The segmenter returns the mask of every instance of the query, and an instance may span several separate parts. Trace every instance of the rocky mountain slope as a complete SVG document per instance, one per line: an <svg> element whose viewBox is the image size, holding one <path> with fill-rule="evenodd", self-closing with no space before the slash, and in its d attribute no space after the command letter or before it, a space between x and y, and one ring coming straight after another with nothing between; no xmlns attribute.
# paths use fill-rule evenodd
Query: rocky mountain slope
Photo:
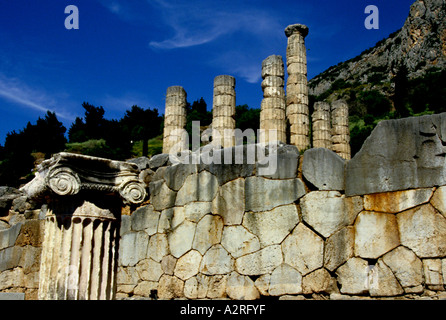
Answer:
<svg viewBox="0 0 446 320"><path fill-rule="evenodd" d="M402 66L406 66L408 78L413 79L424 75L426 71L434 67L441 69L446 69L446 0L417 0L412 4L409 15L403 27L399 30L393 33L387 38L377 43L375 47L366 50L358 56L328 69L309 81L310 94L317 97L326 98L336 89L348 86L371 85L388 97L393 96L394 90L393 79Z"/></svg>

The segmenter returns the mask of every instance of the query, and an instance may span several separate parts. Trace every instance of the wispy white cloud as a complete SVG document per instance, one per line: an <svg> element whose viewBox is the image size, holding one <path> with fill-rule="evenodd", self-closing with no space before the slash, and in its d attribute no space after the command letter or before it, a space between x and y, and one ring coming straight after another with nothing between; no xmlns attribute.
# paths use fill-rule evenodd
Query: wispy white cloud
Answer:
<svg viewBox="0 0 446 320"><path fill-rule="evenodd" d="M40 90L34 89L16 78L9 78L0 73L0 97L10 102L12 102L23 107L38 111L44 112L49 111L56 112L57 116L66 120L74 120L74 115L60 108L58 109L54 108L59 102L47 93Z"/></svg>
<svg viewBox="0 0 446 320"><path fill-rule="evenodd" d="M200 0L192 2L186 1L148 0L157 9L158 9L166 25L173 30L173 35L169 38L159 41L152 41L148 44L153 48L164 49L169 49L189 47L208 43L224 35L231 34L238 32L244 32L254 36L268 37L268 34L275 31L279 25L273 14L269 12L258 10L255 6L247 7L238 6L231 2L225 1L206 1Z"/></svg>

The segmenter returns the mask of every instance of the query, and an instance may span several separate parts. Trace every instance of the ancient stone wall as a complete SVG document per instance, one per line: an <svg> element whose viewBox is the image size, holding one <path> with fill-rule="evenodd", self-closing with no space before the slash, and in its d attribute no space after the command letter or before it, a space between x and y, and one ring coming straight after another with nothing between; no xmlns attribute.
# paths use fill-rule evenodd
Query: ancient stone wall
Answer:
<svg viewBox="0 0 446 320"><path fill-rule="evenodd" d="M267 146L269 156L276 155L277 172L261 173L266 164L259 159L236 164L170 164L165 156L158 156L147 163L152 172L149 185L150 198L134 210L127 211L121 218L116 291L116 299L173 299L177 298L198 299L258 299L265 296L281 299L434 299L445 298L446 272L446 180L445 151L446 113L435 115L380 122L359 153L349 161L326 148L312 148L301 155L295 146L281 144L276 148ZM42 226L39 211L28 210L24 214L11 214L8 226L0 231L1 283L1 292L26 292L28 299L35 299L39 274L35 261L39 260ZM233 147L234 153L241 150L245 160L252 145ZM39 232L31 232L28 226L40 225ZM226 149L214 150L214 156L224 155Z"/></svg>

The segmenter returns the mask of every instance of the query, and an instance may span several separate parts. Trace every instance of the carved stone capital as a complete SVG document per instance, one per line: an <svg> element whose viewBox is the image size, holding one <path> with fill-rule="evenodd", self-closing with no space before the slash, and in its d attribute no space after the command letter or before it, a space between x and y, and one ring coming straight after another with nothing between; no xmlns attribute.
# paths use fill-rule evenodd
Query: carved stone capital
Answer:
<svg viewBox="0 0 446 320"><path fill-rule="evenodd" d="M99 192L105 194L110 194L119 195L125 203L135 204L142 203L145 199L147 194L144 182L139 179L139 171L136 164L83 155L62 152L56 155L52 158L41 163L34 179L21 189L27 193L29 198L40 198L51 193L61 196L66 196L75 195L82 191L87 192Z"/></svg>
<svg viewBox="0 0 446 320"><path fill-rule="evenodd" d="M286 27L285 32L286 37L290 37L291 35L295 33L299 33L301 35L305 38L308 34L309 33L309 29L306 25L300 24L294 24Z"/></svg>

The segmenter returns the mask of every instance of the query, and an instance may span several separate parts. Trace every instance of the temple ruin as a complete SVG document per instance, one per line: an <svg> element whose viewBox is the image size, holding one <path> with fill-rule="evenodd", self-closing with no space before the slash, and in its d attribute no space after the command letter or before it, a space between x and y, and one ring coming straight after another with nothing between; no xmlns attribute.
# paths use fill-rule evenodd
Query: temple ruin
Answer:
<svg viewBox="0 0 446 320"><path fill-rule="evenodd" d="M241 161L234 163L205 162L198 150L188 150L188 142L183 135L186 122L186 90L176 85L167 89L163 153L149 158L142 157L125 162L61 152L40 164L33 180L20 189L0 187L0 199L6 215L0 219L0 295L30 300L205 299L255 300L265 297L280 299L445 299L446 284L446 113L379 122L356 156L352 158L349 144L348 105L343 101L317 102L310 120L306 74L306 53L304 41L309 29L301 24L287 27L285 32L288 39L286 96L284 90L285 69L282 57L275 55L266 58L262 63L263 95L260 126L265 132L256 144L235 145L235 78L227 75L215 77L211 150L214 154L240 155ZM250 163L246 156L259 150L274 160L274 171L261 170L271 164L256 156ZM197 162L171 162L171 156L182 151ZM290 126L290 143L285 142L287 120ZM278 133L270 137L268 129Z"/></svg>

